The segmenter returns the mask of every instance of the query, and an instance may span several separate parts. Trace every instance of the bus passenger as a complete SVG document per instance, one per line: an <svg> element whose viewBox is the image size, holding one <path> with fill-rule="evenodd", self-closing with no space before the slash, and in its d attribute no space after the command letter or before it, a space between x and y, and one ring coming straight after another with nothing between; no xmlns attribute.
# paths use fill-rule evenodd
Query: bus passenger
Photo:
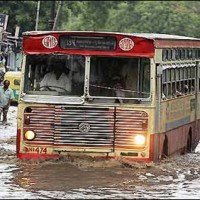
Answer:
<svg viewBox="0 0 200 200"><path fill-rule="evenodd" d="M184 94L187 94L189 92L189 88L187 84L184 84Z"/></svg>
<svg viewBox="0 0 200 200"><path fill-rule="evenodd" d="M173 98L182 96L183 94L179 91L177 85L176 87L174 83L172 86L172 91L173 93L172 94Z"/></svg>
<svg viewBox="0 0 200 200"><path fill-rule="evenodd" d="M53 63L51 67L52 71L49 72L45 75L40 84L40 90L44 90L55 91L63 93L70 93L71 91L71 80L69 76L69 68L65 68L64 63L60 63L62 62L58 63Z"/></svg>
<svg viewBox="0 0 200 200"><path fill-rule="evenodd" d="M115 96L117 97L125 97L124 86L123 82L121 77L117 76L116 76L112 78L112 83L113 81L112 85L114 86L112 86L115 92ZM117 98L115 101L115 103L123 103L123 100L119 98Z"/></svg>

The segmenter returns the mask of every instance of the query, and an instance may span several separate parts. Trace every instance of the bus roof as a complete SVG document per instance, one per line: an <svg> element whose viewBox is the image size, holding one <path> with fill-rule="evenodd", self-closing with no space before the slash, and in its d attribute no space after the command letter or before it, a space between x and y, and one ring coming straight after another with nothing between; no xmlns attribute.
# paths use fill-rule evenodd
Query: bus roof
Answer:
<svg viewBox="0 0 200 200"><path fill-rule="evenodd" d="M177 35L164 34L152 33L136 33L132 35L135 35L133 36L144 37L150 39L155 39L153 40L160 39L164 39L162 40L166 39L183 40L199 40L200 42L200 38L189 37Z"/></svg>
<svg viewBox="0 0 200 200"><path fill-rule="evenodd" d="M200 38L190 37L178 35L165 34L159 33L128 33L112 32L108 32L90 31L27 31L22 34L24 35L38 35L45 34L60 33L58 34L67 33L90 33L111 34L122 35L131 36L140 37L148 39L157 40L157 39L160 40L195 40L200 41Z"/></svg>

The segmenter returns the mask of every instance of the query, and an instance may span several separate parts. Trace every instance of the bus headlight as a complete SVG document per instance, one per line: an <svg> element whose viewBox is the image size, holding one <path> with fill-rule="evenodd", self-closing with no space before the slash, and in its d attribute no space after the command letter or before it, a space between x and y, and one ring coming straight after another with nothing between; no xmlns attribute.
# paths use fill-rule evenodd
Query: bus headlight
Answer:
<svg viewBox="0 0 200 200"><path fill-rule="evenodd" d="M26 131L24 135L26 139L30 141L34 139L35 139L36 135L33 131L29 130L30 131Z"/></svg>
<svg viewBox="0 0 200 200"><path fill-rule="evenodd" d="M145 140L146 140L144 135L136 135L135 138L135 144L138 145L144 145L145 144Z"/></svg>

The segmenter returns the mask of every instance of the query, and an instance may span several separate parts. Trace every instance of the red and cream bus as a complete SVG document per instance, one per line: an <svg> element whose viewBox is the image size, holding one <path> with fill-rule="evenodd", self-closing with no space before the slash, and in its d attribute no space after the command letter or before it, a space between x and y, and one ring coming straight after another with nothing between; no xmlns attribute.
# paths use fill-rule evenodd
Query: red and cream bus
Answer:
<svg viewBox="0 0 200 200"><path fill-rule="evenodd" d="M189 152L195 149L200 139L200 109L200 39L183 36L160 34L102 32L84 31L33 31L23 33L23 51L22 74L17 121L17 157L21 159L45 159L68 155L73 155L111 158L145 162L156 161L169 156ZM41 82L46 73L55 69L58 65L63 65L63 72L67 70L70 87L61 90L57 90L63 83L56 87L50 85L44 89Z"/></svg>

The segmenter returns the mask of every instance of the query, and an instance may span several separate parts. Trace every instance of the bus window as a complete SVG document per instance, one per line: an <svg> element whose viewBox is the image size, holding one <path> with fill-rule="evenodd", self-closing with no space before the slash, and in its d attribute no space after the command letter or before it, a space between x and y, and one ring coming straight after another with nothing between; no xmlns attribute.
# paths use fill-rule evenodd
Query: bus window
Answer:
<svg viewBox="0 0 200 200"><path fill-rule="evenodd" d="M167 99L170 99L172 96L172 89L171 82L167 84Z"/></svg>
<svg viewBox="0 0 200 200"><path fill-rule="evenodd" d="M180 69L176 68L175 73L176 71L176 75L174 76L176 76L176 80L180 80Z"/></svg>
<svg viewBox="0 0 200 200"><path fill-rule="evenodd" d="M178 94L176 95L179 96L183 95L181 92L181 85L180 81L178 81L176 86Z"/></svg>
<svg viewBox="0 0 200 200"><path fill-rule="evenodd" d="M189 85L189 81L187 80L185 80L184 83L183 87L184 93L184 94L188 94L189 90L189 86L187 85Z"/></svg>
<svg viewBox="0 0 200 200"><path fill-rule="evenodd" d="M184 78L184 68L181 68L180 71L180 79L183 80Z"/></svg>
<svg viewBox="0 0 200 200"><path fill-rule="evenodd" d="M166 69L166 76L167 88L167 92L166 97L167 99L171 98L172 93L171 88L171 76L170 69Z"/></svg>
<svg viewBox="0 0 200 200"><path fill-rule="evenodd" d="M190 72L189 79L189 89L191 93L194 93L195 89L195 72L196 68L194 67L189 67Z"/></svg>
<svg viewBox="0 0 200 200"><path fill-rule="evenodd" d="M142 86L142 96L145 97L149 97L150 91L150 67L149 60L147 59L142 59L141 62L141 71L142 75L139 77L143 80L141 80Z"/></svg>
<svg viewBox="0 0 200 200"><path fill-rule="evenodd" d="M191 81L191 93L194 93L195 91L195 80L193 78Z"/></svg>
<svg viewBox="0 0 200 200"><path fill-rule="evenodd" d="M196 68L192 67L191 70L191 78L195 78L196 74L196 72L195 74Z"/></svg>
<svg viewBox="0 0 200 200"><path fill-rule="evenodd" d="M80 61L80 56L76 55L70 55L72 56L66 55L27 55L27 65L25 73L25 80L28 84L25 85L24 92L26 93L33 94L58 95L56 96L65 95L79 95L79 96L83 95L83 87L85 67L85 61L83 56ZM57 72L60 74L56 77ZM64 78L61 80L62 76Z"/></svg>
<svg viewBox="0 0 200 200"><path fill-rule="evenodd" d="M167 79L166 76L166 70L163 70L162 80L164 84L164 81L165 83Z"/></svg>
<svg viewBox="0 0 200 200"><path fill-rule="evenodd" d="M162 91L161 98L164 100L166 100L167 92L167 88L166 79L167 81L166 74L166 70L167 69L163 70L162 79Z"/></svg>
<svg viewBox="0 0 200 200"><path fill-rule="evenodd" d="M176 80L175 75L175 68L172 68L171 71L171 81L175 81Z"/></svg>
<svg viewBox="0 0 200 200"><path fill-rule="evenodd" d="M185 67L184 70L184 79L188 79L189 75L188 73L189 71L187 67Z"/></svg>
<svg viewBox="0 0 200 200"><path fill-rule="evenodd" d="M94 97L108 97L114 101L115 101L115 97L128 98L145 98L149 97L150 93L150 59L129 58L117 57L119 58L113 57L91 57L90 78L90 83L89 92L90 96ZM128 100L123 102L129 102Z"/></svg>
<svg viewBox="0 0 200 200"><path fill-rule="evenodd" d="M165 84L163 84L162 93L162 99L165 100L166 100L167 92L167 85Z"/></svg>
<svg viewBox="0 0 200 200"><path fill-rule="evenodd" d="M175 82L172 82L172 98L175 98L176 96L177 91Z"/></svg>

